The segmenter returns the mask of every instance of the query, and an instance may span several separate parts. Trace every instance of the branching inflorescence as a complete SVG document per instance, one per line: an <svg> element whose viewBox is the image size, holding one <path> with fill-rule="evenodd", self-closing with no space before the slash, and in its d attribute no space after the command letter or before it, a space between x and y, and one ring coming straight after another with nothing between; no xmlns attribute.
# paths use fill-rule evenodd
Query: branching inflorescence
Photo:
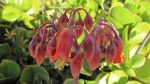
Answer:
<svg viewBox="0 0 150 84"><path fill-rule="evenodd" d="M122 51L123 45L121 40L117 32L113 26L112 24L111 24L103 18L101 18L93 27L93 23L92 18L85 9L80 8L76 9L69 9L65 10L64 14L58 18L57 17L50 21L49 20L42 24L39 29L37 29L35 34L32 39L29 45L29 50L32 57L35 58L38 65L42 64L42 63L47 56L52 64L54 62L56 63L61 61L63 63L69 63L70 65L71 73L74 79L78 77L80 73L80 69L81 69L85 60L87 61L90 66L90 68L92 71L98 68L100 64L101 59L103 58L110 63L120 63L123 61L122 56ZM84 32L85 37L81 43L78 43L77 39L83 34ZM79 12L84 11L86 15L83 21ZM78 14L78 20L75 21L75 14ZM62 63L58 66L63 65ZM68 14L70 15L68 17L67 13Z"/></svg>

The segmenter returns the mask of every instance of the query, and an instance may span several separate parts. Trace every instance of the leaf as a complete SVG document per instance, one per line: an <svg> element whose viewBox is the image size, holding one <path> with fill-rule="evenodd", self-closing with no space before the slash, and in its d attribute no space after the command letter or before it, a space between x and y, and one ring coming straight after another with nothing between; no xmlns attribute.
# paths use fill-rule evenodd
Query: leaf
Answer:
<svg viewBox="0 0 150 84"><path fill-rule="evenodd" d="M131 67L135 68L139 68L139 67L143 66L146 60L144 56L139 55L135 55L130 59L130 63Z"/></svg>
<svg viewBox="0 0 150 84"><path fill-rule="evenodd" d="M85 60L84 59L84 64L82 68L80 73L85 75L90 76L92 75L92 73L90 69L90 67L87 61Z"/></svg>
<svg viewBox="0 0 150 84"><path fill-rule="evenodd" d="M95 81L96 84L99 84L99 81L108 73L105 72L100 73L96 78Z"/></svg>
<svg viewBox="0 0 150 84"><path fill-rule="evenodd" d="M20 75L21 71L19 66L16 62L9 60L2 60L1 64L0 65L0 71L1 75L0 82L2 84L11 83L9 82L14 82Z"/></svg>
<svg viewBox="0 0 150 84"><path fill-rule="evenodd" d="M121 29L123 28L123 26L120 22L116 21L113 17L109 16L107 16L106 19L111 22L112 22L112 24L116 27L114 28Z"/></svg>
<svg viewBox="0 0 150 84"><path fill-rule="evenodd" d="M126 84L128 78L124 71L120 70L117 70L113 71L109 73L107 73L104 77L99 80L99 84L117 84L115 83L120 84Z"/></svg>
<svg viewBox="0 0 150 84"><path fill-rule="evenodd" d="M114 19L115 19L123 25L130 24L131 23L135 23L136 22L136 18L135 18L134 14L127 9L123 7L119 6L115 6L117 7L113 7L110 11L110 12Z"/></svg>
<svg viewBox="0 0 150 84"><path fill-rule="evenodd" d="M20 11L16 8L10 5L6 5L6 7L5 5L2 11L2 15L1 18L7 21L11 21L12 22L17 20L20 16ZM10 10L11 10L11 11L10 12Z"/></svg>
<svg viewBox="0 0 150 84"><path fill-rule="evenodd" d="M73 79L69 78L65 80L63 84L73 84ZM78 84L85 84L83 79L79 79L78 82Z"/></svg>
<svg viewBox="0 0 150 84"><path fill-rule="evenodd" d="M149 24L146 22L142 22L138 24L131 30L129 42L130 43L138 44L142 42L150 29L150 24Z"/></svg>
<svg viewBox="0 0 150 84"><path fill-rule="evenodd" d="M149 59L145 62L144 66L141 67L136 69L135 70L138 80L139 79L143 81L148 84L149 82L150 84L150 66L149 68L150 63L150 59Z"/></svg>
<svg viewBox="0 0 150 84"><path fill-rule="evenodd" d="M24 83L31 84L35 84L33 83L38 81L37 80L43 83L48 84L50 83L50 78L48 73L45 68L41 67L43 66L33 65L29 65L25 67L22 73L20 78L20 82L21 84Z"/></svg>
<svg viewBox="0 0 150 84"><path fill-rule="evenodd" d="M86 5L85 6L85 7L88 11L91 10L95 11L98 10L98 4L96 2L92 1L88 1Z"/></svg>
<svg viewBox="0 0 150 84"><path fill-rule="evenodd" d="M141 1L140 3L143 5L146 10L150 12L150 8L149 1Z"/></svg>
<svg viewBox="0 0 150 84"><path fill-rule="evenodd" d="M0 44L0 58L1 60L2 56L5 56L3 55L8 56L11 54L11 49L8 43L2 43L4 44Z"/></svg>
<svg viewBox="0 0 150 84"><path fill-rule="evenodd" d="M141 82L135 81L128 81L127 84L143 84Z"/></svg>
<svg viewBox="0 0 150 84"><path fill-rule="evenodd" d="M128 76L135 77L136 75L134 69L133 70L130 66L129 68L129 64L125 63L123 63L120 65L121 67Z"/></svg>

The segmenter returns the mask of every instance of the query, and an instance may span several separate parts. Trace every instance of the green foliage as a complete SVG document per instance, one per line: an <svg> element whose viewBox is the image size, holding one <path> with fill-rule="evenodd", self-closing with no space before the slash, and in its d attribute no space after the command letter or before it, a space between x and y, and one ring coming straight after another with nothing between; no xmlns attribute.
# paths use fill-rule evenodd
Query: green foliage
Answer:
<svg viewBox="0 0 150 84"><path fill-rule="evenodd" d="M91 76L92 75L92 71L91 73L90 67L86 60L84 60L84 62L83 66L81 70L81 73L87 75L87 76Z"/></svg>
<svg viewBox="0 0 150 84"><path fill-rule="evenodd" d="M20 83L22 84L26 83L24 84L38 84L36 83L49 84L50 82L50 78L48 73L42 66L34 65L30 65L26 66L26 67L23 71L20 78Z"/></svg>
<svg viewBox="0 0 150 84"><path fill-rule="evenodd" d="M13 82L17 80L17 79L20 75L21 71L19 66L16 62L9 60L3 60L0 65L0 83L4 84L7 83Z"/></svg>

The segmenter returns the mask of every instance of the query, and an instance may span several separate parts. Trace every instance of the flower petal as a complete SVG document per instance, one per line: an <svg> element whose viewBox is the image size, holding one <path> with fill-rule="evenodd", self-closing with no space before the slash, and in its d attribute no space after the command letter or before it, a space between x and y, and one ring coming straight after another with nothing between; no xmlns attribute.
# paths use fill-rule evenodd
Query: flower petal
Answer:
<svg viewBox="0 0 150 84"><path fill-rule="evenodd" d="M122 53L123 45L121 39L117 38L119 39L115 39L115 44L117 47L117 53L113 61L113 63L122 63L122 59L123 61L122 57Z"/></svg>
<svg viewBox="0 0 150 84"><path fill-rule="evenodd" d="M84 23L87 30L90 31L92 27L93 23L92 17L91 17L88 13L84 19Z"/></svg>
<svg viewBox="0 0 150 84"><path fill-rule="evenodd" d="M112 63L112 62L115 57L117 52L117 48L114 42L115 41L110 41L110 43L107 48L106 55L106 60L111 63Z"/></svg>
<svg viewBox="0 0 150 84"><path fill-rule="evenodd" d="M88 63L90 63L91 60L94 54L95 49L95 45L93 40L89 35L87 38L86 36L83 42L83 46L82 44L83 48L84 56Z"/></svg>
<svg viewBox="0 0 150 84"><path fill-rule="evenodd" d="M46 54L46 47L47 49L45 42L43 40L39 43L38 43L36 48L35 55L36 60L38 65L41 65L43 62L45 58Z"/></svg>
<svg viewBox="0 0 150 84"><path fill-rule="evenodd" d="M34 59L35 57L35 51L37 43L36 41L32 39L29 44L29 50L30 54Z"/></svg>
<svg viewBox="0 0 150 84"><path fill-rule="evenodd" d="M72 30L67 28L68 29L65 29L60 33L58 37L59 37L58 40L56 47L56 52L59 56L60 54L60 58L61 56L62 60L67 61L69 61L69 54L70 54L73 43L73 35Z"/></svg>
<svg viewBox="0 0 150 84"><path fill-rule="evenodd" d="M73 77L73 78L77 78L79 76L81 68L82 68L84 60L81 54L78 54L71 60L70 65L71 73Z"/></svg>
<svg viewBox="0 0 150 84"><path fill-rule="evenodd" d="M100 66L101 55L101 51L99 47L97 46L95 46L95 52L93 57L90 63L89 64L92 71L93 71Z"/></svg>

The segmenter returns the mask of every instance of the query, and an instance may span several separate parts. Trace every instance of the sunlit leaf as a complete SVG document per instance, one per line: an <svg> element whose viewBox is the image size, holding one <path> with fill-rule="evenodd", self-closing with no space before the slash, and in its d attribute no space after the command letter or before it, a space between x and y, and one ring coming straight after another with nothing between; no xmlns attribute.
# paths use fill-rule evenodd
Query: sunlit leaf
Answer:
<svg viewBox="0 0 150 84"><path fill-rule="evenodd" d="M136 18L135 18L134 14L127 9L123 7L119 6L115 6L117 7L113 7L110 12L114 19L115 19L123 25L130 24L131 23L135 23L136 22Z"/></svg>
<svg viewBox="0 0 150 84"><path fill-rule="evenodd" d="M2 14L1 18L7 21L12 21L12 22L16 20L21 16L20 11L16 8L12 6L8 6L10 5L6 6L8 5L4 6L4 9L2 10ZM10 12L10 10L11 10L11 11Z"/></svg>

